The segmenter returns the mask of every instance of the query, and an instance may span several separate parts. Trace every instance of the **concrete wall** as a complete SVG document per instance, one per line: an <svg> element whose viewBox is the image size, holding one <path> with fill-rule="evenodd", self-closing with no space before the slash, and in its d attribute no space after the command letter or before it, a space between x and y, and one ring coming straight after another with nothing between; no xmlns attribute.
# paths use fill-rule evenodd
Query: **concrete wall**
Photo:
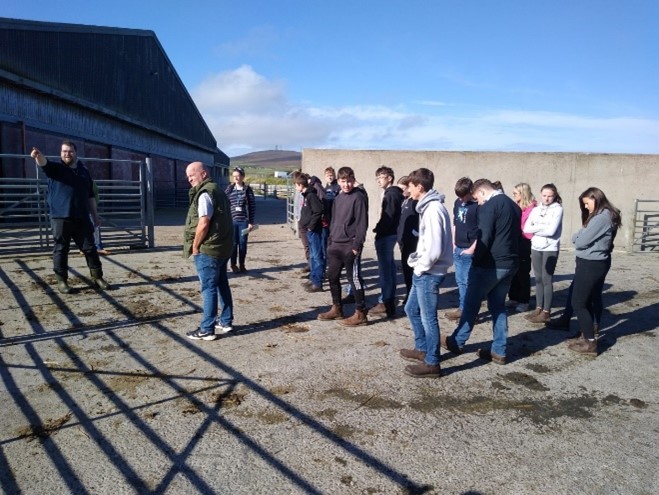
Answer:
<svg viewBox="0 0 659 495"><path fill-rule="evenodd" d="M593 186L602 189L613 204L622 211L623 226L616 239L616 248L631 251L634 228L634 203L635 199L659 200L659 155L588 154L584 153L525 153L479 152L403 151L370 151L303 149L301 170L324 180L323 173L325 168L331 166L337 170L344 166L350 166L355 172L356 178L365 185L370 198L369 231L376 224L379 215L380 193L375 180L375 170L381 166L389 166L394 170L396 179L417 168L426 167L435 173L435 188L446 195L449 212L455 199L454 185L459 178L467 176L474 180L481 178L501 181L507 195L518 182L528 182L538 199L541 186L551 181L555 184L563 200L564 213L562 247L571 249L571 234L581 227L578 197L586 188ZM369 232L369 240L373 241L373 234Z"/></svg>

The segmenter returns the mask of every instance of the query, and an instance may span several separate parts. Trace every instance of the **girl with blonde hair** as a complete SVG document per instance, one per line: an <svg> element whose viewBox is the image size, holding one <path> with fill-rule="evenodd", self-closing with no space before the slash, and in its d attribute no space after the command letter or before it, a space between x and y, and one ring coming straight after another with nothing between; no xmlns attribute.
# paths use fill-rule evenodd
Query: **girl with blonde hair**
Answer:
<svg viewBox="0 0 659 495"><path fill-rule="evenodd" d="M520 312L529 311L530 289L531 253L531 234L522 233L519 243L519 267L517 272L512 281L509 291L509 299L506 305L515 309ZM532 193L530 185L526 183L519 183L513 187L512 193L513 199L520 208L522 212L521 217L521 224L522 232L529 215L537 203Z"/></svg>

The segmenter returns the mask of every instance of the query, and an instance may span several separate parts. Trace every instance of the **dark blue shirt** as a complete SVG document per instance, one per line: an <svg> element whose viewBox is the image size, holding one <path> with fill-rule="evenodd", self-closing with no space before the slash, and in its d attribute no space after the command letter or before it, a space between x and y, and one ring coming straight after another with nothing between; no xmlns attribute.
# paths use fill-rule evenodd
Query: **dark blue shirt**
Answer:
<svg viewBox="0 0 659 495"><path fill-rule="evenodd" d="M478 237L478 203L474 201L463 202L461 198L456 198L453 209L453 219L455 230L455 245L461 248L468 248Z"/></svg>
<svg viewBox="0 0 659 495"><path fill-rule="evenodd" d="M61 162L48 162L41 168L48 178L48 202L51 218L88 218L90 213L89 198L94 198L93 182L88 170L79 160L76 167L72 168Z"/></svg>

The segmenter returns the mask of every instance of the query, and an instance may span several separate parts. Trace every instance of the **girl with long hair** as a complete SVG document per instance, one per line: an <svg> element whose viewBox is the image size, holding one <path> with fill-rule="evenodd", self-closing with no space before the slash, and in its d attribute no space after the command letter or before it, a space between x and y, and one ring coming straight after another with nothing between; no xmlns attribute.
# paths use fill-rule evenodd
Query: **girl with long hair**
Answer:
<svg viewBox="0 0 659 495"><path fill-rule="evenodd" d="M572 298L572 305L577 316L582 336L569 344L567 348L581 355L597 356L597 342L594 335L593 316L588 308L603 308L601 301L604 281L611 265L611 255L616 234L622 224L620 210L613 205L599 188L589 187L579 197L579 205L581 212L582 228L573 235L572 239L576 252L576 265ZM601 314L596 316L597 321L601 322Z"/></svg>
<svg viewBox="0 0 659 495"><path fill-rule="evenodd" d="M524 233L524 227L532 211L537 204L529 184L525 183L519 183L513 187L512 195L514 200L521 210L521 221L522 235L519 241L519 267L517 272L512 280L508 295L509 299L506 304L507 307L515 308L517 311L524 312L529 310L530 290L531 254L531 244L532 234L528 234Z"/></svg>
<svg viewBox="0 0 659 495"><path fill-rule="evenodd" d="M541 203L532 210L523 229L526 234L532 235L531 244L531 259L536 285L536 310L527 318L530 322L542 324L549 321L553 296L553 279L558 257L562 227L563 210L561 198L554 184L550 183L541 187Z"/></svg>

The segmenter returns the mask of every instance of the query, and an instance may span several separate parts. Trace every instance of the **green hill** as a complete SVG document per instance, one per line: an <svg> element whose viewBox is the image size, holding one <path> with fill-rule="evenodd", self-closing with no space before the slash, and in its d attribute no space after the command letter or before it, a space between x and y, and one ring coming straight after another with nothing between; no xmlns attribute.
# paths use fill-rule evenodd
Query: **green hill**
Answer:
<svg viewBox="0 0 659 495"><path fill-rule="evenodd" d="M254 174L265 174L272 175L267 172L281 171L285 171L289 172L301 168L301 152L282 150L269 150L249 153L231 158L231 167L239 166Z"/></svg>

